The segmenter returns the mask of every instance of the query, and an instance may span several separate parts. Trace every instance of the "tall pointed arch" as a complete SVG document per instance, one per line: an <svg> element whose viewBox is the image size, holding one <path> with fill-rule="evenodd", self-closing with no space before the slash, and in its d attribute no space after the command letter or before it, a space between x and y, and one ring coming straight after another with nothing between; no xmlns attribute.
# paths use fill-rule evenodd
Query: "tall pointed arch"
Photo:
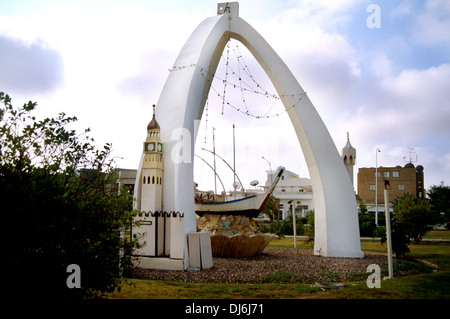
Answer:
<svg viewBox="0 0 450 319"><path fill-rule="evenodd" d="M167 211L181 211L185 213L184 236L186 250L186 234L196 232L193 178L193 157L196 134L195 121L201 119L207 96L220 58L226 44L231 37L245 45L265 71L281 98L293 125L305 158L312 182L315 211L315 235L314 254L332 257L362 257L355 195L341 158L323 121L307 96L298 103L298 95L305 93L287 66L258 32L237 15L226 14L207 18L197 27L183 47L171 71L160 96L156 110L161 129L161 139L165 146L164 158L163 209ZM204 76L206 69L209 76ZM290 107L296 103L296 108Z"/></svg>

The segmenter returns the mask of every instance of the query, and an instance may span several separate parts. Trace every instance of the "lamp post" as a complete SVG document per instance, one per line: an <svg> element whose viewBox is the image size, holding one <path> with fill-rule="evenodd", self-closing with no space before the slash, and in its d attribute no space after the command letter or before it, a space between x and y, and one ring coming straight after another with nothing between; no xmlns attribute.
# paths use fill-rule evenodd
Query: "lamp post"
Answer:
<svg viewBox="0 0 450 319"><path fill-rule="evenodd" d="M269 161L270 160L267 160L263 155L261 158L267 161L268 165L269 165L270 173L270 185L272 185L272 170L271 165Z"/></svg>
<svg viewBox="0 0 450 319"><path fill-rule="evenodd" d="M384 198L385 202L385 207L386 229L387 244L388 260L388 270L389 276L385 279L393 279L393 268L392 247L392 239L391 222L390 218L389 201L389 192L390 184L388 180L385 180Z"/></svg>
<svg viewBox="0 0 450 319"><path fill-rule="evenodd" d="M293 219L293 227L294 243L294 247L297 248L296 224L296 218L295 205L294 200L290 200L289 202L288 200L288 204L290 204L292 209Z"/></svg>
<svg viewBox="0 0 450 319"><path fill-rule="evenodd" d="M378 227L378 169L377 158L378 152L381 152L377 147L376 152L376 167L375 176L376 180L375 193L376 191L375 198L375 223Z"/></svg>

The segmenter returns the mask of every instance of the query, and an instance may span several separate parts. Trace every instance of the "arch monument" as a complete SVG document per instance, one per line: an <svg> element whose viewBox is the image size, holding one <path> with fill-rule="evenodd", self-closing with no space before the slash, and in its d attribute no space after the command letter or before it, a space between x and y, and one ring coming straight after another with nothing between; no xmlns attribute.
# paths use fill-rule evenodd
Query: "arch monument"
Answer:
<svg viewBox="0 0 450 319"><path fill-rule="evenodd" d="M305 158L312 182L315 211L315 225L314 254L329 257L364 257L360 245L357 206L354 191L345 167L334 143L324 123L306 94L300 102L292 97L305 93L293 74L282 60L258 32L239 16L237 3L229 3L224 13L218 11L218 15L206 19L198 25L185 44L179 54L162 90L156 109L156 114L161 127L161 139L164 144L163 211L179 211L185 214L183 241L185 249L184 261L187 265L187 235L196 232L193 177L193 161L196 132L194 123L201 118L212 81L222 53L226 44L231 37L245 45L265 71L279 95L292 123ZM296 102L295 108L291 107Z"/></svg>

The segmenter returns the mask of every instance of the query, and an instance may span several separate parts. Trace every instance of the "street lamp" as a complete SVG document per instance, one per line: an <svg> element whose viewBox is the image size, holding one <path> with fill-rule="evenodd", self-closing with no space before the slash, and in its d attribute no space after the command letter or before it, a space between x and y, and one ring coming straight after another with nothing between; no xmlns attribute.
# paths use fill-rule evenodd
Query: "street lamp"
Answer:
<svg viewBox="0 0 450 319"><path fill-rule="evenodd" d="M296 218L295 205L294 200L290 200L289 202L288 200L288 204L292 205L291 206L293 217L293 225L294 243L294 248L297 248L297 244L296 227Z"/></svg>
<svg viewBox="0 0 450 319"><path fill-rule="evenodd" d="M376 182L375 192L376 190L375 199L375 223L378 227L378 169L377 158L378 152L381 152L377 147L376 152L376 170L375 174Z"/></svg>
<svg viewBox="0 0 450 319"><path fill-rule="evenodd" d="M269 165L270 173L270 185L272 185L272 170L271 165L269 161L270 160L267 160L263 155L261 158L267 161L268 165Z"/></svg>

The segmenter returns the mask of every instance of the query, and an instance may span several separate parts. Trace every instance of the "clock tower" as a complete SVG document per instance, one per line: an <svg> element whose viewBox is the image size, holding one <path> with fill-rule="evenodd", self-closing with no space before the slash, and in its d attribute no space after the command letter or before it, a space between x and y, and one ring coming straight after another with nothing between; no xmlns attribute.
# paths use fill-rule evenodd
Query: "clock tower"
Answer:
<svg viewBox="0 0 450 319"><path fill-rule="evenodd" d="M145 141L143 144L143 160L140 175L140 181L141 185L140 192L140 205L139 210L145 212L161 212L162 208L162 194L163 172L163 146L160 137L160 127L155 117L155 105L153 105L153 117L147 127L147 136Z"/></svg>

